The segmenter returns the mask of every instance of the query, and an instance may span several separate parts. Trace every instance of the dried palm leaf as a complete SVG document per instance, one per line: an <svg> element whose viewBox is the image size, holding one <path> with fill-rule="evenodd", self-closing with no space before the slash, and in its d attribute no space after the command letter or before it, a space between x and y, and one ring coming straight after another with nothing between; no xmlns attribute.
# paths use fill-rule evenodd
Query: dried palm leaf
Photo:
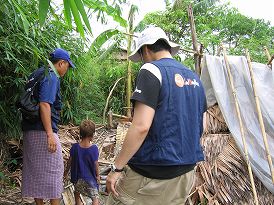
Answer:
<svg viewBox="0 0 274 205"><path fill-rule="evenodd" d="M208 109L204 116L204 134L208 134L223 133L228 133L229 131L218 105L214 105Z"/></svg>
<svg viewBox="0 0 274 205"><path fill-rule="evenodd" d="M227 134L209 134L203 136L201 140L206 158L206 161L199 163L196 170L196 175L195 186L192 191L192 195L190 196L191 202L190 204L198 204L207 199L208 204L250 204L250 205L254 204L253 197L246 164L237 147L235 142L231 136ZM258 196L259 204L274 204L274 197L255 176L255 180Z"/></svg>

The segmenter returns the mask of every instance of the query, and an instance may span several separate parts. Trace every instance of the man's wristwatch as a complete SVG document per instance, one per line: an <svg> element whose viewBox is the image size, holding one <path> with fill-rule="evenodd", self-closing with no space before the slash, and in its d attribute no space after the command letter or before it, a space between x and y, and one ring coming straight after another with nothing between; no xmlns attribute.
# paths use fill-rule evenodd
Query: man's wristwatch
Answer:
<svg viewBox="0 0 274 205"><path fill-rule="evenodd" d="M112 172L120 172L124 171L124 168L120 169L116 168L117 167L113 164L111 164L110 167Z"/></svg>

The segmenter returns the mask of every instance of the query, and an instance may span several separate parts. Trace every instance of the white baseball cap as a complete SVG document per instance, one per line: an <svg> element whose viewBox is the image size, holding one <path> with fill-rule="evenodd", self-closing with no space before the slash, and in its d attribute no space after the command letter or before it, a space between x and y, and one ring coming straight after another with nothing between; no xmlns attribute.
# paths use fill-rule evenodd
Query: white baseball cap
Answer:
<svg viewBox="0 0 274 205"><path fill-rule="evenodd" d="M154 44L157 40L162 39L166 41L171 47L171 55L173 56L177 54L180 48L180 46L179 45L169 41L169 39L165 32L160 28L158 27L152 26L150 26L143 31L142 31L139 37L138 37L135 50L133 51L129 57L129 59L135 62L141 61L141 57L138 51L142 46L146 45L150 45Z"/></svg>

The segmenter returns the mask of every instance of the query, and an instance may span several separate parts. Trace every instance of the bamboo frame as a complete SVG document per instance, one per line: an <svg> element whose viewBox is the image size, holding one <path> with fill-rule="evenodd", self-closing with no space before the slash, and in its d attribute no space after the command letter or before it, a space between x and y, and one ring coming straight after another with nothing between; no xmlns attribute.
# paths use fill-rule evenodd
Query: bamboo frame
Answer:
<svg viewBox="0 0 274 205"><path fill-rule="evenodd" d="M180 50L190 53L192 53L198 55L199 55L196 51L188 49L182 48L181 46Z"/></svg>
<svg viewBox="0 0 274 205"><path fill-rule="evenodd" d="M200 46L198 56L198 62L200 70L200 74L201 76L202 69L201 65L203 54L204 45L202 44L200 44Z"/></svg>
<svg viewBox="0 0 274 205"><path fill-rule="evenodd" d="M264 45L264 50L267 57L268 61L270 61L271 57L267 47L265 46Z"/></svg>
<svg viewBox="0 0 274 205"><path fill-rule="evenodd" d="M201 73L201 69L199 61L200 55L198 45L196 30L194 21L193 10L191 5L190 4L187 8L189 20L190 24L191 34L193 46L193 50L195 51L194 55L195 69L196 72L200 77Z"/></svg>
<svg viewBox="0 0 274 205"><path fill-rule="evenodd" d="M108 113L108 121L107 125L108 123L108 128L113 128L113 114L111 110L111 108Z"/></svg>
<svg viewBox="0 0 274 205"><path fill-rule="evenodd" d="M265 147L266 153L267 158L270 170L270 171L272 178L272 182L274 185L274 173L272 161L271 156L269 151L269 147L267 138L265 130L264 122L263 121L262 114L260 106L260 104L256 89L254 78L253 69L251 63L251 61L248 49L245 50L249 70L251 79L251 83L252 83L253 90L256 106L259 122L262 134Z"/></svg>
<svg viewBox="0 0 274 205"><path fill-rule="evenodd" d="M128 119L130 118L126 116L113 113L112 112L112 116L115 117L123 119Z"/></svg>
<svg viewBox="0 0 274 205"><path fill-rule="evenodd" d="M224 58L228 74L229 80L233 95L235 103L235 107L236 109L237 115L239 122L241 135L244 149L244 153L246 161L248 167L248 171L252 188L254 199L255 204L258 205L258 199L254 181L253 173L251 168L251 164L249 158L247 146L244 131L242 119L240 112L236 91L233 80L233 77L231 73L231 70L226 53L226 51L225 47L221 46L220 49L224 50L223 51Z"/></svg>
<svg viewBox="0 0 274 205"><path fill-rule="evenodd" d="M125 77L122 77L118 79L113 86L107 98L105 106L103 113L103 124L105 124L106 114L107 109L110 98L115 88L119 81L123 79Z"/></svg>
<svg viewBox="0 0 274 205"><path fill-rule="evenodd" d="M272 66L271 65L271 64L274 58L274 55L272 55L272 56L269 60L267 64L268 65Z"/></svg>
<svg viewBox="0 0 274 205"><path fill-rule="evenodd" d="M272 68L271 64L274 58L274 55L271 56L267 47L265 46L264 45L264 50L268 60L267 65L270 65L270 68Z"/></svg>

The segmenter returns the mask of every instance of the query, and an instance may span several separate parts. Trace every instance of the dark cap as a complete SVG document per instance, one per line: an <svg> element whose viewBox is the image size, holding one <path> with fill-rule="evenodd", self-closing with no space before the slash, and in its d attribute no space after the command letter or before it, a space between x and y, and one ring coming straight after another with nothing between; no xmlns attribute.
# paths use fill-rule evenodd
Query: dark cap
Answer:
<svg viewBox="0 0 274 205"><path fill-rule="evenodd" d="M58 48L54 50L50 55L51 58L54 59L60 59L68 61L70 65L70 67L75 68L75 67L70 58L70 57L69 53L65 50L61 48Z"/></svg>

